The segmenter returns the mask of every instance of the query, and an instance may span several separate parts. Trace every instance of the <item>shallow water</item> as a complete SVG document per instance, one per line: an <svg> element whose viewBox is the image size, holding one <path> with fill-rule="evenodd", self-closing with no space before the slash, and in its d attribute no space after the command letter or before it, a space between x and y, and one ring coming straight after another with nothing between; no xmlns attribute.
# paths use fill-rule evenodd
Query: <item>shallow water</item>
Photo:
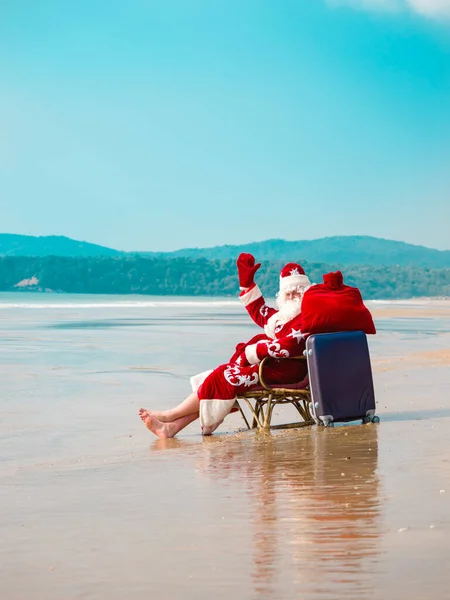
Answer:
<svg viewBox="0 0 450 600"><path fill-rule="evenodd" d="M236 343L256 333L239 304L229 300L66 296L0 295L1 360L0 397L0 598L7 600L125 599L140 600L155 595L165 598L227 598L386 599L450 598L450 574L447 569L450 552L450 303L372 304L379 333L370 340L380 425L344 425L331 430L311 428L256 435L243 431L238 415L231 415L212 438L202 438L195 422L176 440L156 441L137 418L138 407L167 408L188 394L188 376L225 361ZM277 420L290 421L289 408L279 410Z"/></svg>

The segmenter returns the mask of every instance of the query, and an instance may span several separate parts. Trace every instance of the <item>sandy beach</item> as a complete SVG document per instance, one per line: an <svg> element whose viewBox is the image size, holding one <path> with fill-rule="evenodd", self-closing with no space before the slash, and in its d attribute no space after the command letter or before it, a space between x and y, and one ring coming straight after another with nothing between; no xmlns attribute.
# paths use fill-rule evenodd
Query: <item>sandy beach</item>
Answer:
<svg viewBox="0 0 450 600"><path fill-rule="evenodd" d="M450 301L370 303L379 333L369 338L380 425L349 424L330 430L309 428L260 434L246 432L238 415L231 415L212 438L201 438L197 422L173 440L156 440L136 416L139 406L157 409L168 408L188 394L188 376L225 361L236 343L256 333L240 306L233 302L186 300L178 304L158 298L135 303L128 298L20 297L20 306L6 294L0 297L1 358L0 437L0 598L4 600L143 600L153 596L175 599L237 598L374 599L424 600L450 598L450 436ZM275 422L290 421L289 408L278 410Z"/></svg>

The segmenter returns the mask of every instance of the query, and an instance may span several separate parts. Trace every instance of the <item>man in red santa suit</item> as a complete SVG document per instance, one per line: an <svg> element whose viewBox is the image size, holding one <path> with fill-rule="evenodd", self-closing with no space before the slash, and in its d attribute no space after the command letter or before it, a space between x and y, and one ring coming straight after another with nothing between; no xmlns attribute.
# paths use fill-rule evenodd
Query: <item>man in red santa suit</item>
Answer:
<svg viewBox="0 0 450 600"><path fill-rule="evenodd" d="M197 375L191 378L192 393L180 404L172 409L160 412L152 411L141 408L139 414L148 429L160 438L171 438L199 417L203 435L210 435L222 422L225 417L232 409L236 399L240 393L247 392L259 386L259 364L263 358L269 357L273 359L265 370L265 379L269 384L282 383L296 383L305 376L303 361L287 361L282 359L301 356L305 347L305 340L301 330L302 321L301 312L302 296L311 284L302 267L295 263L288 263L280 272L280 290L277 295L278 310L266 305L260 289L254 282L254 275L261 265L256 263L252 254L242 253L237 261L240 289L240 299L255 323L264 329L264 333L254 337L246 343L239 344L229 362L214 369Z"/></svg>

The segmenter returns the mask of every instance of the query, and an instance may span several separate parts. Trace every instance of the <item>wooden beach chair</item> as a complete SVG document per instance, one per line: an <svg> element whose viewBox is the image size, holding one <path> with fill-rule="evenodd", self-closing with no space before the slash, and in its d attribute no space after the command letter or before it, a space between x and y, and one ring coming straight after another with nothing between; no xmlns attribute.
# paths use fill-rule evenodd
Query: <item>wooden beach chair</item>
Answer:
<svg viewBox="0 0 450 600"><path fill-rule="evenodd" d="M249 430L250 429L267 429L296 428L311 425L315 422L311 415L309 406L311 398L308 375L301 381L281 387L277 386L271 386L266 383L264 376L264 369L268 362L273 359L266 357L261 362L259 366L259 377L260 385L253 390L240 395L236 401L236 407L240 412ZM276 405L291 404L298 412L302 420L298 422L272 426L271 425L273 410ZM250 425L239 401L244 401L247 405L251 412L252 418L252 424ZM306 361L305 357L291 358L281 360L299 360Z"/></svg>
<svg viewBox="0 0 450 600"><path fill-rule="evenodd" d="M366 336L362 331L353 331L307 335L305 356L296 358L291 357L278 360L306 360L307 367L304 379L295 384L291 384L281 387L267 385L264 376L264 367L271 358L265 358L259 365L259 386L253 390L240 395L236 402L236 408L241 412L248 429L293 428L316 424L332 428L335 422L346 422L361 419L363 423L378 423L380 418L375 415L375 400L369 351ZM291 404L298 412L303 421L282 425L270 426L274 407L280 404ZM240 400L245 401L253 417L251 427L240 404Z"/></svg>

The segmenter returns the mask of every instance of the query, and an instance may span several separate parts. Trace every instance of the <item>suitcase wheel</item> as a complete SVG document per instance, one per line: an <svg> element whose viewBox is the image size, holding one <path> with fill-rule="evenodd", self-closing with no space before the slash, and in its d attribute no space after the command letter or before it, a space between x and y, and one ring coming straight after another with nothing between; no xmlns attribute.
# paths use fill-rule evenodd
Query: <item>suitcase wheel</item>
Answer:
<svg viewBox="0 0 450 600"><path fill-rule="evenodd" d="M372 423L378 423L380 422L380 418L377 416L372 416L374 417L369 416L362 418L362 422L363 424Z"/></svg>
<svg viewBox="0 0 450 600"><path fill-rule="evenodd" d="M324 423L324 426L328 428L332 428L334 427L334 423L333 421L329 421L329 422Z"/></svg>

